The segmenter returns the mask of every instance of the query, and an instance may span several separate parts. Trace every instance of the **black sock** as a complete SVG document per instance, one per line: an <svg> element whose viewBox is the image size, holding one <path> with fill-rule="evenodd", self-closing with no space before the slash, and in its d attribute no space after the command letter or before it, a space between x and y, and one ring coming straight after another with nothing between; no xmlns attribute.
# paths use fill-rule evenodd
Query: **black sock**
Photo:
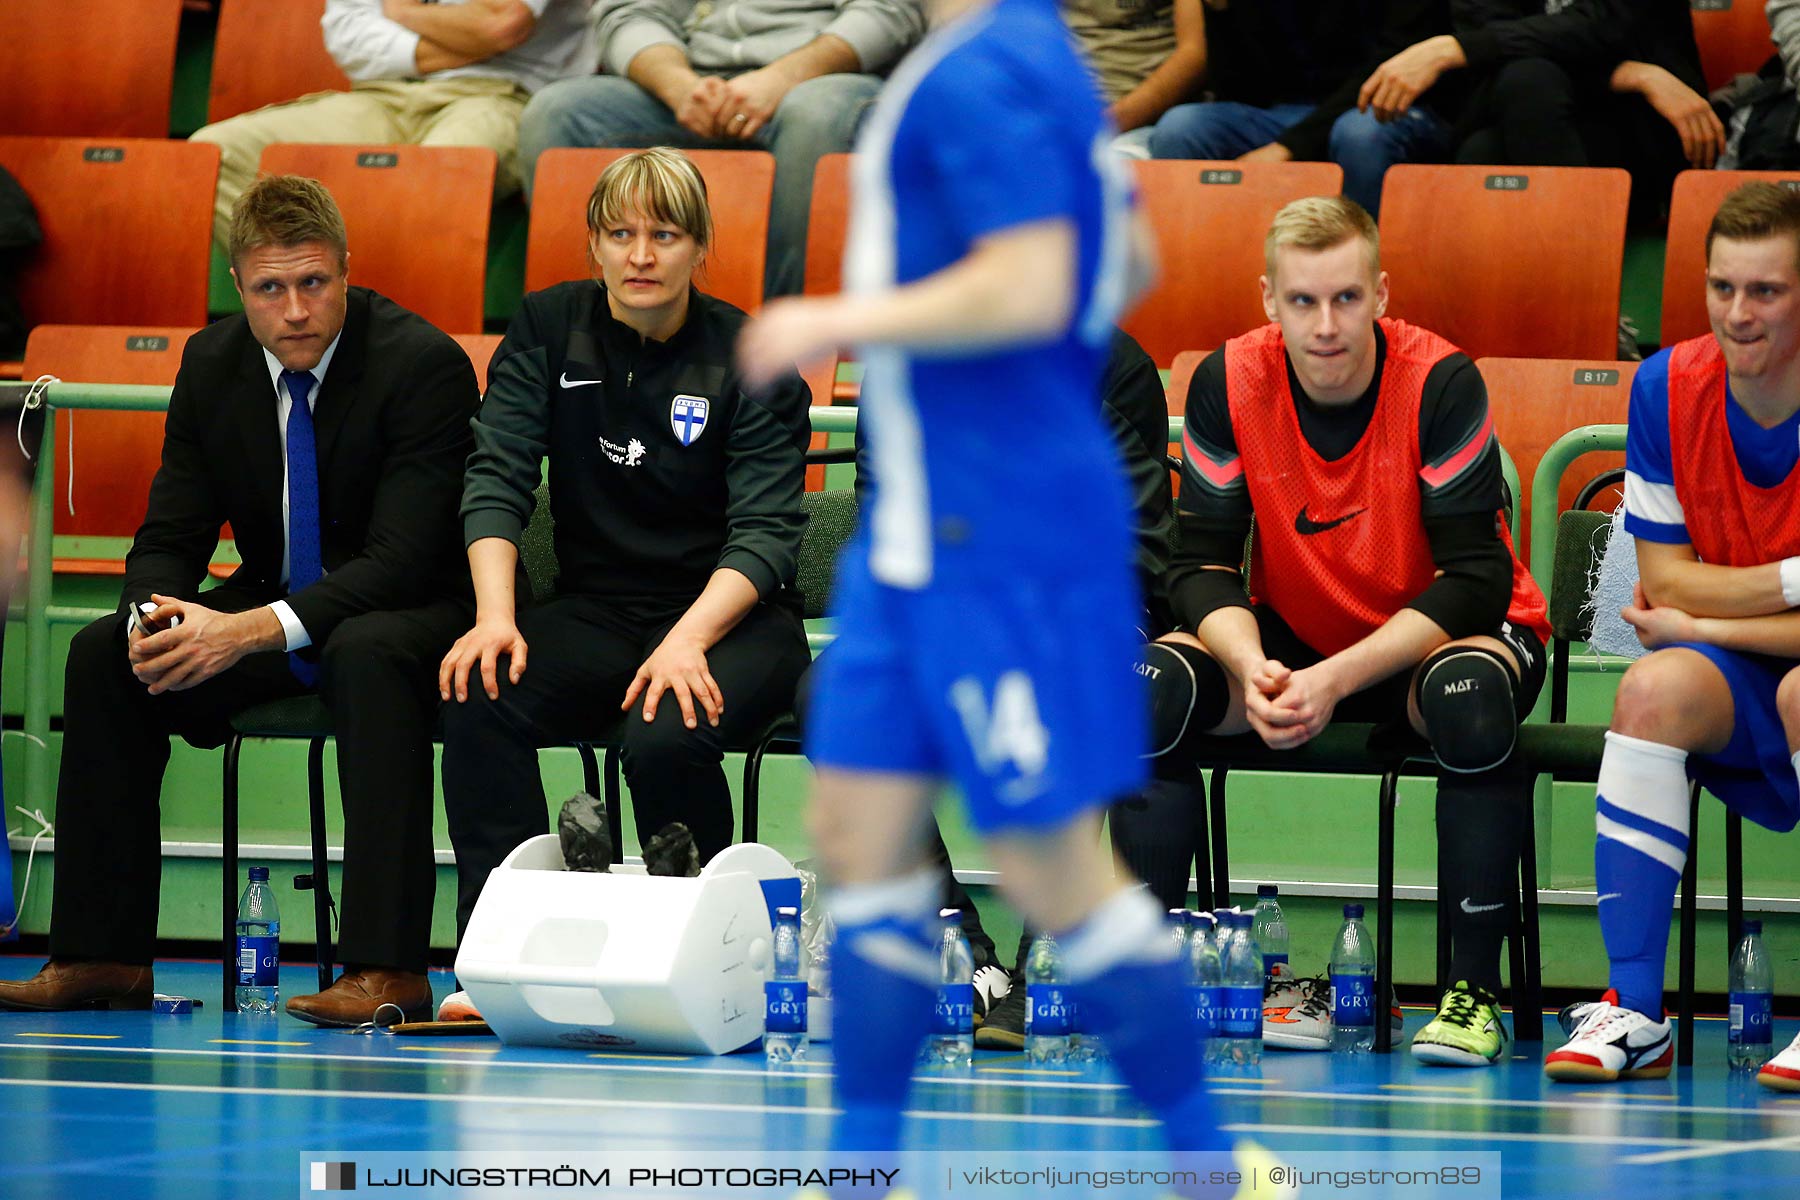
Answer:
<svg viewBox="0 0 1800 1200"><path fill-rule="evenodd" d="M1503 941L1517 924L1518 868L1524 830L1525 805L1531 802L1531 776L1509 763L1493 770L1470 775L1445 774L1439 781L1436 809L1443 903L1450 923L1452 943L1449 983L1464 980L1498 994L1500 987L1500 954Z"/></svg>
<svg viewBox="0 0 1800 1200"><path fill-rule="evenodd" d="M1180 779L1156 779L1136 795L1113 806L1108 817L1113 847L1122 861L1150 890L1164 909L1187 907L1188 885L1205 815L1205 798L1198 775L1189 768Z"/></svg>

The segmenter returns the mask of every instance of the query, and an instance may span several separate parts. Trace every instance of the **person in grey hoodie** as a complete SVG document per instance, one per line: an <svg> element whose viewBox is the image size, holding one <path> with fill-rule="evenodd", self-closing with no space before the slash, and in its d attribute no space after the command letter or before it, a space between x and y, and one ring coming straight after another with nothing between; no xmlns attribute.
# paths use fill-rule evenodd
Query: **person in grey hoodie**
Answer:
<svg viewBox="0 0 1800 1200"><path fill-rule="evenodd" d="M521 119L520 151L528 188L538 154L555 146L757 148L773 152L776 162L767 256L766 291L770 296L800 292L814 163L824 154L847 151L886 71L924 34L925 16L921 0L598 0L592 14L605 74L561 80L536 93Z"/></svg>

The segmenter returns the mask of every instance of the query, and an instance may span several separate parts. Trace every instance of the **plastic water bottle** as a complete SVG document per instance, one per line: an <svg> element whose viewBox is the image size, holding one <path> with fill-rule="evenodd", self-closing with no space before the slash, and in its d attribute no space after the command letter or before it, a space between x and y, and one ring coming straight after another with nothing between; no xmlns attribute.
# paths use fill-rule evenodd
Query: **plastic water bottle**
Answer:
<svg viewBox="0 0 1800 1200"><path fill-rule="evenodd" d="M1262 1047L1262 1019L1264 980L1261 951L1253 935L1251 914L1236 912L1231 914L1231 936L1225 947L1218 1026L1219 1061L1232 1064L1255 1064L1260 1062Z"/></svg>
<svg viewBox="0 0 1800 1200"><path fill-rule="evenodd" d="M1278 900L1278 887L1272 883L1258 886L1258 898L1253 910L1253 937L1261 949L1265 979L1273 979L1277 964L1287 964L1289 960L1289 934Z"/></svg>
<svg viewBox="0 0 1800 1200"><path fill-rule="evenodd" d="M1332 992L1333 1051L1346 1053L1364 1053L1372 1048L1375 1022L1374 955L1373 939L1363 923L1364 905L1344 905L1344 921L1335 939L1329 963L1329 976Z"/></svg>
<svg viewBox="0 0 1800 1200"><path fill-rule="evenodd" d="M1205 1061L1214 1061L1218 1053L1217 1032L1217 1010L1222 979L1222 965L1217 943L1213 934L1214 918L1210 913L1193 913L1193 927L1189 939L1189 984L1191 1001L1199 1034L1203 1040Z"/></svg>
<svg viewBox="0 0 1800 1200"><path fill-rule="evenodd" d="M236 923L238 974L235 1001L239 1012L273 1014L278 1011L278 984L280 919L275 894L269 883L269 868L252 866L247 873L249 881L241 897Z"/></svg>
<svg viewBox="0 0 1800 1200"><path fill-rule="evenodd" d="M926 1056L929 1062L952 1066L968 1066L972 1063L974 995L972 950L962 928L961 911L956 908L940 909L940 973L931 1032L926 1042Z"/></svg>
<svg viewBox="0 0 1800 1200"><path fill-rule="evenodd" d="M1761 920L1743 920L1742 937L1731 962L1729 981L1729 1008L1728 1061L1732 1071L1755 1071L1772 1056L1772 967L1761 940Z"/></svg>
<svg viewBox="0 0 1800 1200"><path fill-rule="evenodd" d="M765 982L765 1020L764 1051L767 1064L777 1066L805 1059L807 1043L807 982L804 975L799 909L785 906L777 909L777 919L773 934L773 977Z"/></svg>
<svg viewBox="0 0 1800 1200"><path fill-rule="evenodd" d="M1062 980L1058 945L1048 933L1039 933L1028 951L1025 971L1026 985L1025 1048L1029 1060L1035 1063L1056 1063L1064 1061L1067 1055L1070 1020L1068 1001Z"/></svg>

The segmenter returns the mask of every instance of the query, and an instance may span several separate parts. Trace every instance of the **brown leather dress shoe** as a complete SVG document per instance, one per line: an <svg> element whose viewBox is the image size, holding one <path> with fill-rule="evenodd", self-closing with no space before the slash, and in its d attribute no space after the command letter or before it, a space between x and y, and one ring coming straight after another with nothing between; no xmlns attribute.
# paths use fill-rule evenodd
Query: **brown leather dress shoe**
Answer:
<svg viewBox="0 0 1800 1200"><path fill-rule="evenodd" d="M432 1012L433 998L429 982L425 974L378 967L346 968L344 974L323 992L290 998L286 1005L287 1012L298 1019L322 1026L351 1027L373 1021L383 1025L406 1021L429 1020Z"/></svg>
<svg viewBox="0 0 1800 1200"><path fill-rule="evenodd" d="M151 1008L153 989L152 966L96 961L57 960L52 959L30 980L18 982L0 982L0 1009L30 1011L57 1011L81 1009L142 1010Z"/></svg>

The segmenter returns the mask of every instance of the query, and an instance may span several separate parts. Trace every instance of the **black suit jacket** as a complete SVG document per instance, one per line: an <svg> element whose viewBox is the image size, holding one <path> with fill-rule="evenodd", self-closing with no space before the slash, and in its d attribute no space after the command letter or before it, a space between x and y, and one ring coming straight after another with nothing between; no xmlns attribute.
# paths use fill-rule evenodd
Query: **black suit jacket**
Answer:
<svg viewBox="0 0 1800 1200"><path fill-rule="evenodd" d="M139 603L153 592L196 599L224 523L230 522L243 563L226 584L256 604L286 598L316 647L324 643L340 621L364 612L410 608L439 597L471 593L458 510L479 393L471 363L456 342L420 317L368 289L351 287L341 339L315 401L323 579L289 596L280 581L285 547L281 510L284 481L276 398L263 352L241 314L196 332L186 345L166 421L161 465L151 485L147 515L127 558L122 604Z"/></svg>

